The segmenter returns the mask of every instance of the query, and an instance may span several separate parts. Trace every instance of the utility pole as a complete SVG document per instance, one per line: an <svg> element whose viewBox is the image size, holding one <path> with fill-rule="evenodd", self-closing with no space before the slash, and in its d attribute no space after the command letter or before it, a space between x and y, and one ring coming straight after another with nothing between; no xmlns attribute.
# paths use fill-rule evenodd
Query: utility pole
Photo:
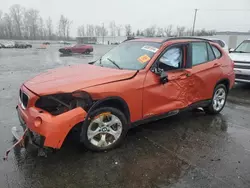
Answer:
<svg viewBox="0 0 250 188"><path fill-rule="evenodd" d="M198 9L195 9L194 19L193 23L192 36L194 36L195 26L196 22L196 18Z"/></svg>
<svg viewBox="0 0 250 188"><path fill-rule="evenodd" d="M102 42L104 45L104 31L105 33L104 28L104 22L102 25Z"/></svg>

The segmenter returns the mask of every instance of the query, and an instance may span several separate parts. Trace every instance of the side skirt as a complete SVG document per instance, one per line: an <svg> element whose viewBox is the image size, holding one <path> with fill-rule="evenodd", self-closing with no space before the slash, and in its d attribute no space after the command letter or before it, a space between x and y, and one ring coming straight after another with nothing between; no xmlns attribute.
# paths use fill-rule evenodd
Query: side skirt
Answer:
<svg viewBox="0 0 250 188"><path fill-rule="evenodd" d="M185 111L189 111L193 109L199 108L200 107L204 107L208 106L211 102L210 98L209 100L200 101L192 104L185 108L171 111L166 113L154 116L140 120L133 122L131 124L130 128L136 127L136 126L144 124L151 122L156 121L172 116L179 114L181 112Z"/></svg>

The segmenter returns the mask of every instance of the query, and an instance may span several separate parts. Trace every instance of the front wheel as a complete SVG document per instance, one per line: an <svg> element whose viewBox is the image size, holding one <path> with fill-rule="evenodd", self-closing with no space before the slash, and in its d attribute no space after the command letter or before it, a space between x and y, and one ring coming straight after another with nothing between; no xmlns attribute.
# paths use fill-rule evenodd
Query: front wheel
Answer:
<svg viewBox="0 0 250 188"><path fill-rule="evenodd" d="M226 102L227 96L227 89L224 84L220 84L218 85L217 85L214 91L214 92L211 104L208 107L204 108L205 112L207 112L209 114L217 114L221 112L224 107Z"/></svg>
<svg viewBox="0 0 250 188"><path fill-rule="evenodd" d="M102 108L94 110L94 111L90 113L90 118L84 123L83 124L81 135L81 140L85 146L87 148L93 151L103 151L112 149L120 145L121 143L124 139L126 135L128 129L127 120L124 114L119 110L115 108L109 107L102 107Z"/></svg>

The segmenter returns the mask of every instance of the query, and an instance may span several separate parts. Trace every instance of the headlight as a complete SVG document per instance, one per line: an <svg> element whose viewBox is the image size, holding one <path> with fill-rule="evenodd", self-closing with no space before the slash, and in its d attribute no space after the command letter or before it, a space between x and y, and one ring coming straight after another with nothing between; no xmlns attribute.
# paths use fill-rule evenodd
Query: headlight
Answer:
<svg viewBox="0 0 250 188"><path fill-rule="evenodd" d="M52 95L42 96L37 100L35 106L44 110L52 114L53 115L58 115L75 108L78 107L82 107L86 112L92 105L92 101L91 97L87 92L81 91L76 91L72 93L64 93L56 94Z"/></svg>

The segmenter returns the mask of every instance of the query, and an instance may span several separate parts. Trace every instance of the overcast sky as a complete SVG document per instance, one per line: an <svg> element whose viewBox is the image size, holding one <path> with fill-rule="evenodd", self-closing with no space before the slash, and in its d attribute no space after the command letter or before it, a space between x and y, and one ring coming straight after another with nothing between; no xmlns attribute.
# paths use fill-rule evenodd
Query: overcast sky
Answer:
<svg viewBox="0 0 250 188"><path fill-rule="evenodd" d="M60 15L64 15L73 21L71 35L76 37L76 30L79 25L86 24L101 24L103 23L108 26L110 21L114 21L118 25L131 24L134 32L137 29L148 27L155 24L162 27L172 24L175 26L180 25L188 27L192 27L194 12L195 7L199 9L197 16L196 28L199 29L204 28L211 29L215 29L218 31L226 30L237 31L246 31L250 30L250 0L69 0L0 0L0 9L6 13L12 4L19 4L26 8L34 8L40 11L40 15L44 18L51 17L55 26L58 22ZM248 9L248 11L239 11L239 9ZM227 11L223 11L220 9L227 9Z"/></svg>

